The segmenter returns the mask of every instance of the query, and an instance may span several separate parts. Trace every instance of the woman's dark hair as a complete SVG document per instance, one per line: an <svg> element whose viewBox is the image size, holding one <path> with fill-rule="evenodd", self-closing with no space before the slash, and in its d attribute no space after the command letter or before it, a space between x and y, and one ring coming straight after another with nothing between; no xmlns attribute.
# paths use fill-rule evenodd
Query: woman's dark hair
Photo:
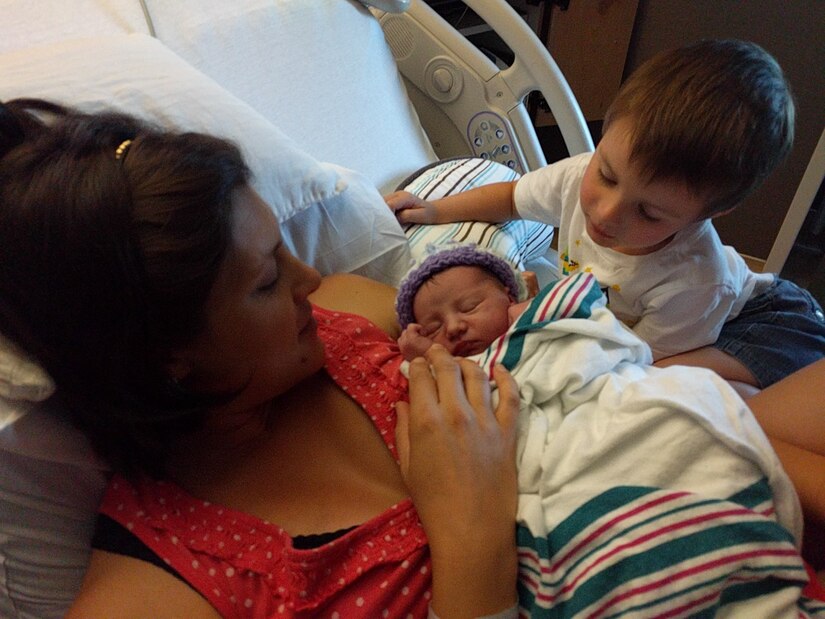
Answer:
<svg viewBox="0 0 825 619"><path fill-rule="evenodd" d="M0 330L38 360L58 385L55 397L89 437L97 451L118 470L162 475L169 443L203 423L208 397L192 394L169 379L165 371L171 352L193 340L205 327L205 304L231 241L231 192L248 181L249 173L237 147L224 140L200 134L165 132L131 116L115 113L85 114L44 101L19 99L0 105Z"/></svg>

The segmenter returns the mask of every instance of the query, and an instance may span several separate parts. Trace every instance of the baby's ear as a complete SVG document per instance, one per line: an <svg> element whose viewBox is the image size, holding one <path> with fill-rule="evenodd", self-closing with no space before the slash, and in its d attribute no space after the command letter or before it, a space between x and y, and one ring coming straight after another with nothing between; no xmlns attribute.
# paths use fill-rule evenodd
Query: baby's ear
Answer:
<svg viewBox="0 0 825 619"><path fill-rule="evenodd" d="M527 292L527 298L533 298L538 294L539 290L539 286L536 274L532 271L523 271L521 274L526 286Z"/></svg>

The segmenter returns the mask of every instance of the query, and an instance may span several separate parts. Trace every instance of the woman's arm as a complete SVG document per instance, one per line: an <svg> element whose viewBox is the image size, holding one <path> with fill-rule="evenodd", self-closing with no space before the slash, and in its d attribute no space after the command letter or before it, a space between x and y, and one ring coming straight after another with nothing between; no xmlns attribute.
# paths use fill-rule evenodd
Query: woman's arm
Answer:
<svg viewBox="0 0 825 619"><path fill-rule="evenodd" d="M782 380L766 388L746 401L764 430L769 436L825 457L825 358L793 373Z"/></svg>
<svg viewBox="0 0 825 619"><path fill-rule="evenodd" d="M825 358L792 374L748 399L747 403L772 443L786 471L791 478L798 493L806 516L810 520L825 525L825 423Z"/></svg>
<svg viewBox="0 0 825 619"><path fill-rule="evenodd" d="M208 602L186 583L160 568L145 561L102 551L94 550L79 594L65 619L108 619L112 617L123 619L177 619L181 617L196 619L219 619L220 615Z"/></svg>

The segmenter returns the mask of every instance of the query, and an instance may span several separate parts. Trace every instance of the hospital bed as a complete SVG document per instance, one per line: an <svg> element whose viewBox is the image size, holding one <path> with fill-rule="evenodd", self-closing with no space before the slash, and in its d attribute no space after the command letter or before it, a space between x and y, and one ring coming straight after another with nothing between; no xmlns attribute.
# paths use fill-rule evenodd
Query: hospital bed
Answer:
<svg viewBox="0 0 825 619"><path fill-rule="evenodd" d="M348 271L396 284L430 231L401 229L380 196L401 186L416 170L437 169L443 159L483 161L490 173L484 179L509 178L546 164L524 103L527 93L537 90L545 97L571 155L594 147L576 101L549 53L505 0L464 0L512 49L516 61L504 69L466 40L421 0L232 0L78 0L58 3L45 0L0 0L0 100L22 96L47 98L92 111L114 107L168 126L218 134L238 142L253 172L255 187L274 209L292 251L324 273ZM0 617L61 617L83 577L97 504L107 478L106 466L95 457L83 438L51 409L49 378L8 342L0 339ZM516 226L495 235L518 266L535 270L542 279L554 270L550 231ZM528 242L534 234L542 237L537 246ZM438 238L457 233L441 230Z"/></svg>

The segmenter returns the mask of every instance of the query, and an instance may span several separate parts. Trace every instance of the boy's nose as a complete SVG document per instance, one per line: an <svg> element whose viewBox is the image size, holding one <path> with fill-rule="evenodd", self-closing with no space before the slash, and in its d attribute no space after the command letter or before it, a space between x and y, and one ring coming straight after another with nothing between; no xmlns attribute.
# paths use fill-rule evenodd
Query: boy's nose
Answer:
<svg viewBox="0 0 825 619"><path fill-rule="evenodd" d="M622 204L618 199L612 198L604 198L599 203L594 218L596 223L601 227L610 228L616 227L620 221L622 210Z"/></svg>

